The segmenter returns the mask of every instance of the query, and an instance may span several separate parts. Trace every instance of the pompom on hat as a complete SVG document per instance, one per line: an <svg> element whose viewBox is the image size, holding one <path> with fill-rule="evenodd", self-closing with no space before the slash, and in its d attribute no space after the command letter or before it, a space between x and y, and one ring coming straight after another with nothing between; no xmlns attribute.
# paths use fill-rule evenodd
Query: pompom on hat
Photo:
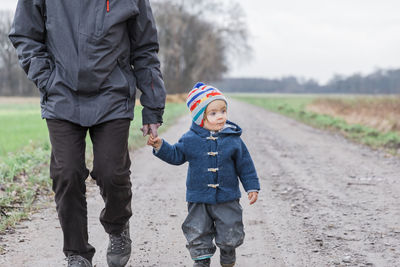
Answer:
<svg viewBox="0 0 400 267"><path fill-rule="evenodd" d="M223 94L216 88L210 85L206 85L202 82L198 82L189 93L187 97L186 103L191 113L192 118L195 123L202 127L203 127L203 121L204 113L208 104L215 100L224 100L227 104L227 101Z"/></svg>

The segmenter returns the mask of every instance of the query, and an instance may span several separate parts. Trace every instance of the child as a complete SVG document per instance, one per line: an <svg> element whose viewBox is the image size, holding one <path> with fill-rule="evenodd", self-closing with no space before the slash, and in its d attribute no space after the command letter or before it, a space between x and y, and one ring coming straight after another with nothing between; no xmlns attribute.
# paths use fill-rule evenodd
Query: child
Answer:
<svg viewBox="0 0 400 267"><path fill-rule="evenodd" d="M226 267L234 266L236 258L235 249L243 243L244 235L242 217L242 209L239 203L241 195L239 188L238 176L247 193L251 204L255 203L258 197L259 183L255 168L249 153L240 136L242 131L239 126L227 120L227 100L218 89L203 84L198 82L187 97L187 105L190 109L193 120L190 130L181 137L178 143L171 145L164 140L150 136L148 144L152 146L154 155L170 164L179 165L189 161L186 198L188 205L188 216L181 227L187 240L187 247L194 262L194 267L210 266L210 258L217 251L213 241L214 237L216 244L220 249L220 265Z"/></svg>

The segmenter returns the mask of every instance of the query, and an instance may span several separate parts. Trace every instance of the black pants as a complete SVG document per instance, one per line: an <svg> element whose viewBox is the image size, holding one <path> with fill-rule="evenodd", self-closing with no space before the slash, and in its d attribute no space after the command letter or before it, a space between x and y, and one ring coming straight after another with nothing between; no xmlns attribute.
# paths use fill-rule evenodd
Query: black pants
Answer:
<svg viewBox="0 0 400 267"><path fill-rule="evenodd" d="M116 234L120 233L132 214L131 207L131 201L132 195L130 177L130 161L128 147L128 140L130 123L129 119L114 120L90 127L84 127L67 121L48 119L47 124L52 147L50 169L50 175L53 181L53 188L58 215L64 237L64 245L63 250L66 256L78 254L91 261L96 249L88 243L86 190L85 181L89 174L85 164L85 138L88 130L93 144L93 169L91 173L92 178L95 179L105 203L105 207L100 214L100 220L106 232Z"/></svg>

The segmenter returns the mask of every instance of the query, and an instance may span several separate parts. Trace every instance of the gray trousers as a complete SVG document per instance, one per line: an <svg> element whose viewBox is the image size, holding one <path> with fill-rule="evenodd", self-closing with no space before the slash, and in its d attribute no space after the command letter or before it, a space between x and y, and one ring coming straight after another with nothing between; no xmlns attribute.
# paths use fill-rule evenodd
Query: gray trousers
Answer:
<svg viewBox="0 0 400 267"><path fill-rule="evenodd" d="M235 248L241 245L243 242L245 234L243 229L242 212L242 208L238 200L218 204L188 203L188 215L183 224L182 229L187 241L187 247L193 260L197 260L211 257L215 253L216 249L213 240L215 237L215 242L221 251L221 263L231 263L235 262Z"/></svg>

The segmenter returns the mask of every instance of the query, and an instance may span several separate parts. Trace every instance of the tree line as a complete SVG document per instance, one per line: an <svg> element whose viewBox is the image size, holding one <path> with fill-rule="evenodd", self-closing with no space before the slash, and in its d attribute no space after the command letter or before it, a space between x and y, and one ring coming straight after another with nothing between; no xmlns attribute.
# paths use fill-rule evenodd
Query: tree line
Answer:
<svg viewBox="0 0 400 267"><path fill-rule="evenodd" d="M198 81L210 82L225 91L236 92L293 93L350 93L389 94L400 93L400 69L377 70L367 75L356 74L349 76L335 75L327 84L323 85L312 79L306 79L289 76L277 79L257 78L230 78L222 79L233 64L238 63L242 60L248 61L251 57L251 49L248 38L248 31L243 10L237 0L226 1L204 0L153 0L152 4L157 25L160 47L159 53L164 80L168 93L179 93L186 92ZM13 13L5 11L0 11L0 96L38 96L38 91L28 79L23 71L18 65L18 60L14 49L8 39L8 35L12 21Z"/></svg>
<svg viewBox="0 0 400 267"><path fill-rule="evenodd" d="M214 82L215 86L222 88L226 91L233 92L275 93L316 93L314 94L325 93L352 94L400 94L400 69L379 69L367 75L355 74L350 76L336 75L325 84L323 85L312 79L306 79L298 78L294 76L290 76L277 79L249 78L228 78Z"/></svg>
<svg viewBox="0 0 400 267"><path fill-rule="evenodd" d="M250 50L247 39L247 29L242 9L237 1L193 0L153 0L152 4L157 25L160 45L159 53L164 79L168 93L176 93L187 92L197 80L205 81L218 80L229 70L236 53L248 57ZM13 15L10 11L0 11L0 95L7 96L36 96L39 92L27 78L25 74L18 65L18 61L15 51L8 38Z"/></svg>

